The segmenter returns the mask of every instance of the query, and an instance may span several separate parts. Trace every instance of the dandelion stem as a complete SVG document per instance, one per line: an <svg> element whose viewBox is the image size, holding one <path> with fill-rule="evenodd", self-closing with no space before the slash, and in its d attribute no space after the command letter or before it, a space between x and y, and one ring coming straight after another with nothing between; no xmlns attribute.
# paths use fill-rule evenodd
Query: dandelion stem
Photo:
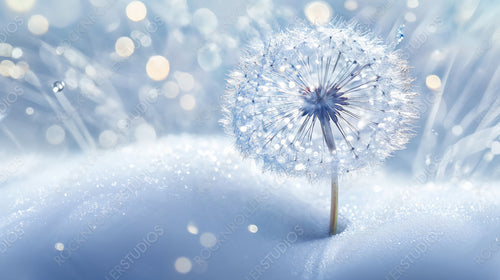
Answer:
<svg viewBox="0 0 500 280"><path fill-rule="evenodd" d="M331 203L330 224L330 235L335 235L336 233L337 228L338 206L338 175L335 173L336 174L332 174L331 183Z"/></svg>
<svg viewBox="0 0 500 280"><path fill-rule="evenodd" d="M330 225L330 235L335 235L336 233L338 212L338 176L337 172L333 172L331 180L331 202ZM326 114L321 114L319 118L324 138L325 142L331 154L335 153L336 147L330 123L330 118L327 117Z"/></svg>

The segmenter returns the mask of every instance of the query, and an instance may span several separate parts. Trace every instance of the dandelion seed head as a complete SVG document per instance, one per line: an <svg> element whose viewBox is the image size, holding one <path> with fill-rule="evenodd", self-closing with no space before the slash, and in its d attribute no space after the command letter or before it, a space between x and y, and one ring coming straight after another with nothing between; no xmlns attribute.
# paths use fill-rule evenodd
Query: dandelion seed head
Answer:
<svg viewBox="0 0 500 280"><path fill-rule="evenodd" d="M293 175L306 175L313 179L335 173L342 174L381 162L396 150L402 149L411 137L411 126L417 116L414 102L416 95L411 89L411 80L406 62L391 48L385 45L371 33L359 30L354 24L332 23L321 26L299 26L273 36L269 41L252 44L242 57L238 67L230 74L224 104L225 118L223 122L227 131L235 136L238 149L245 155L261 161L266 169Z"/></svg>

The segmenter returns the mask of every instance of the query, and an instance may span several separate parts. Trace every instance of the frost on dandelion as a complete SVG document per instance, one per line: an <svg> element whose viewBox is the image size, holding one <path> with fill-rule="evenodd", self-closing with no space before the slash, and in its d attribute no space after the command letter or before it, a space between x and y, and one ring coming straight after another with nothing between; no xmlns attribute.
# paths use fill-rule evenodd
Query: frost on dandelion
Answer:
<svg viewBox="0 0 500 280"><path fill-rule="evenodd" d="M267 169L293 175L305 175L312 178L344 173L382 161L394 151L403 148L411 136L411 125L417 116L414 102L416 95L411 89L411 82L406 61L390 47L385 45L371 33L361 31L353 24L337 23L318 27L300 26L273 36L268 42L256 42L244 53L238 66L230 75L224 103L225 115L224 124L227 131L235 135L237 147L245 155L261 160Z"/></svg>

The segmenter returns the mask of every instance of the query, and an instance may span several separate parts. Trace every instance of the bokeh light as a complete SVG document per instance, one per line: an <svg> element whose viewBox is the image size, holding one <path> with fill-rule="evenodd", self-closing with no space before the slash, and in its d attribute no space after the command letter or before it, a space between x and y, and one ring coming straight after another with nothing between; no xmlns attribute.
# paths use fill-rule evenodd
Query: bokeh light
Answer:
<svg viewBox="0 0 500 280"><path fill-rule="evenodd" d="M104 130L99 136L99 143L101 147L106 149L113 148L117 143L118 138L115 132L111 130Z"/></svg>
<svg viewBox="0 0 500 280"><path fill-rule="evenodd" d="M134 53L135 47L133 40L128 37L121 37L116 40L115 46L115 50L118 55L122 57L128 57L130 56Z"/></svg>
<svg viewBox="0 0 500 280"><path fill-rule="evenodd" d="M173 81L168 81L163 85L162 89L162 93L168 98L175 98L178 96L179 92L179 87L177 83Z"/></svg>
<svg viewBox="0 0 500 280"><path fill-rule="evenodd" d="M7 43L0 43L0 56L5 57L11 57L13 49L12 45L11 45Z"/></svg>
<svg viewBox="0 0 500 280"><path fill-rule="evenodd" d="M194 87L194 78L190 73L184 72L176 72L174 75L175 78L179 87L182 91L189 91L193 89Z"/></svg>
<svg viewBox="0 0 500 280"><path fill-rule="evenodd" d="M26 70L25 64L24 64L20 62L16 64L9 64L9 68L8 70L9 72L9 76L14 79L19 79L23 78L27 69Z"/></svg>
<svg viewBox="0 0 500 280"><path fill-rule="evenodd" d="M411 9L416 8L419 6L419 1L417 0L407 0L407 7Z"/></svg>
<svg viewBox="0 0 500 280"><path fill-rule="evenodd" d="M188 258L184 257L180 257L176 259L174 266L177 272L183 274L189 273L190 272L192 268L192 264L190 260Z"/></svg>
<svg viewBox="0 0 500 280"><path fill-rule="evenodd" d="M194 96L190 94L185 94L187 95L183 95L180 99L180 104L181 108L187 111L193 110L195 108L196 104L196 100Z"/></svg>
<svg viewBox="0 0 500 280"><path fill-rule="evenodd" d="M23 56L23 52L21 48L18 48L16 47L12 49L12 58L17 59L21 58Z"/></svg>
<svg viewBox="0 0 500 280"><path fill-rule="evenodd" d="M2 60L4 61L0 62L0 75L7 77L10 77L11 75L12 70L15 65L12 61L8 60Z"/></svg>
<svg viewBox="0 0 500 280"><path fill-rule="evenodd" d="M63 251L65 247L63 243L56 243L54 246L57 251Z"/></svg>
<svg viewBox="0 0 500 280"><path fill-rule="evenodd" d="M212 71L216 69L221 65L222 61L222 59L220 55L220 51L219 47L215 44L214 43L210 43L198 50L197 59L200 66L203 70L208 71Z"/></svg>
<svg viewBox="0 0 500 280"><path fill-rule="evenodd" d="M66 134L64 129L61 126L57 125L53 125L49 127L48 127L46 131L46 139L50 144L55 145L61 144L65 139Z"/></svg>
<svg viewBox="0 0 500 280"><path fill-rule="evenodd" d="M318 25L322 25L330 21L330 20L332 16L332 10L329 4L325 2L321 1L317 1L307 4L304 11L307 18L311 23Z"/></svg>
<svg viewBox="0 0 500 280"><path fill-rule="evenodd" d="M347 10L352 11L356 10L358 7L358 3L354 0L348 0L344 2L344 6Z"/></svg>
<svg viewBox="0 0 500 280"><path fill-rule="evenodd" d="M426 77L426 85L429 89L434 90L439 90L441 87L441 79L436 75L430 75Z"/></svg>
<svg viewBox="0 0 500 280"><path fill-rule="evenodd" d="M187 231L191 234L196 235L200 232L199 231L195 224L193 223L189 223L187 226Z"/></svg>
<svg viewBox="0 0 500 280"><path fill-rule="evenodd" d="M126 14L128 18L132 21L136 22L141 21L145 19L147 14L147 9L144 3L140 1L132 1L127 5L126 10Z"/></svg>
<svg viewBox="0 0 500 280"><path fill-rule="evenodd" d="M217 238L216 237L213 233L209 232L204 232L206 233L201 234L200 239L200 244L204 247L209 248L215 246L217 242Z"/></svg>
<svg viewBox="0 0 500 280"><path fill-rule="evenodd" d="M248 231L252 233L257 233L258 231L258 227L256 225L252 224L251 224L249 225L248 226Z"/></svg>
<svg viewBox="0 0 500 280"><path fill-rule="evenodd" d="M212 33L216 30L218 25L218 21L216 16L210 9L204 8L200 8L202 9L199 9L194 12L192 22L193 20L193 25L202 33L207 35Z"/></svg>
<svg viewBox="0 0 500 280"><path fill-rule="evenodd" d="M16 12L26 12L30 10L31 10L35 3L35 0L6 0L6 3L9 8Z"/></svg>
<svg viewBox="0 0 500 280"><path fill-rule="evenodd" d="M156 140L157 136L156 131L154 127L147 123L143 123L139 125L138 125L135 130L134 132L135 138L138 142L150 142Z"/></svg>
<svg viewBox="0 0 500 280"><path fill-rule="evenodd" d="M416 20L416 15L412 12L407 12L404 17L407 22L415 22Z"/></svg>
<svg viewBox="0 0 500 280"><path fill-rule="evenodd" d="M25 113L28 115L33 115L34 113L34 109L32 107L28 107L25 109Z"/></svg>
<svg viewBox="0 0 500 280"><path fill-rule="evenodd" d="M31 16L28 22L28 28L30 32L36 35L42 35L46 33L49 29L49 22L45 16L41 15L35 15Z"/></svg>
<svg viewBox="0 0 500 280"><path fill-rule="evenodd" d="M166 58L162 56L156 55L157 56L152 56L148 61L146 66L146 70L148 75L152 80L159 81L164 80L168 75L170 71L170 66L169 62Z"/></svg>

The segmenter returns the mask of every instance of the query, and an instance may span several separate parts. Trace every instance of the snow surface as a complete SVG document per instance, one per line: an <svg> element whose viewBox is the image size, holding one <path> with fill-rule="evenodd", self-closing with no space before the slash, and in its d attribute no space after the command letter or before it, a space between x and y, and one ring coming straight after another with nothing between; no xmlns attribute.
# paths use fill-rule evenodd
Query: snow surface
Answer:
<svg viewBox="0 0 500 280"><path fill-rule="evenodd" d="M328 236L329 210L329 182L318 181L310 183L306 179L281 177L271 173L264 173L250 160L242 160L228 139L220 136L168 136L156 142L148 142L111 151L101 151L89 156L56 158L50 161L33 156L23 158L25 169L12 176L0 190L0 272L2 280L47 279L500 279L500 193L497 182L483 183L460 182L421 185L418 178L399 177L381 172L356 178L344 178L340 183L340 235Z"/></svg>

